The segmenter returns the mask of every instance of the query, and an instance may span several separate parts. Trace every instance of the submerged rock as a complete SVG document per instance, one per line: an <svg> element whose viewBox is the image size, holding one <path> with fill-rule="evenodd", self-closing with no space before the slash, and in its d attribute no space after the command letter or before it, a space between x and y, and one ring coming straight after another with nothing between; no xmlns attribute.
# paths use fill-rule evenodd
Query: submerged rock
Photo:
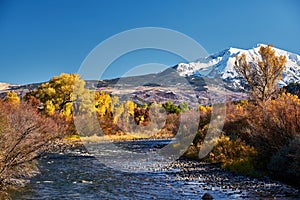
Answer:
<svg viewBox="0 0 300 200"><path fill-rule="evenodd" d="M201 199L206 200L213 200L214 199L212 195L208 193L205 193L202 197Z"/></svg>

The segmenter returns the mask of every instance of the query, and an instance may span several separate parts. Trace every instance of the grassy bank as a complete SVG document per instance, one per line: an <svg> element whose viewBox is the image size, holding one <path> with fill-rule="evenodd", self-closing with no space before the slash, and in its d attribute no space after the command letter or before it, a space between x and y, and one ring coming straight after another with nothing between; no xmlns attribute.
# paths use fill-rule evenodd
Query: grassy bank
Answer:
<svg viewBox="0 0 300 200"><path fill-rule="evenodd" d="M100 136L96 135L88 136L81 136L75 135L67 137L64 138L64 143L69 144L81 142L86 143L94 143L112 141L123 141L142 140L162 139L168 139L173 138L173 135L172 134L164 135L164 137L149 136L148 134L126 134L122 135L106 135Z"/></svg>

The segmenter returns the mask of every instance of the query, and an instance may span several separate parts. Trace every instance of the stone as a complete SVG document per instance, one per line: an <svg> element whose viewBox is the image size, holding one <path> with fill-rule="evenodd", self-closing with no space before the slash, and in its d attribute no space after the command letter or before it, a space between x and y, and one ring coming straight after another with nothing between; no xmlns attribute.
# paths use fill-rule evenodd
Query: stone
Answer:
<svg viewBox="0 0 300 200"><path fill-rule="evenodd" d="M208 193L205 193L202 197L201 199L206 200L213 200L214 199L212 195Z"/></svg>

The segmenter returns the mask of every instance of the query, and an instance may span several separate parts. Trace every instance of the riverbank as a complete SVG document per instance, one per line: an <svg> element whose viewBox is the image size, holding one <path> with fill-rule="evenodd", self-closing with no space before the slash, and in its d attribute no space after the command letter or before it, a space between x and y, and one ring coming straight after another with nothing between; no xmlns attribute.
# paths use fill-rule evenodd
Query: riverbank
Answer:
<svg viewBox="0 0 300 200"><path fill-rule="evenodd" d="M273 199L298 199L300 196L300 190L295 187L285 184L279 181L274 180L266 176L254 178L234 174L228 171L221 169L218 164L207 163L203 162L193 161L185 159L180 159L170 165L168 168L164 169L167 173L173 176L178 180L189 182L194 182L198 184L201 189L208 192L208 193L216 191L230 195L230 196L245 199L265 198L266 199L272 198Z"/></svg>
<svg viewBox="0 0 300 200"><path fill-rule="evenodd" d="M80 136L76 135L64 138L64 142L67 144L71 144L74 143L75 145L81 142L84 143L90 143L109 142L113 141L116 142L130 141L141 140L164 140L168 139L172 140L172 139L174 136L172 134L164 135L164 137L160 137L150 136L150 138L148 134L125 134L121 135L107 135L99 136L95 135L89 136Z"/></svg>

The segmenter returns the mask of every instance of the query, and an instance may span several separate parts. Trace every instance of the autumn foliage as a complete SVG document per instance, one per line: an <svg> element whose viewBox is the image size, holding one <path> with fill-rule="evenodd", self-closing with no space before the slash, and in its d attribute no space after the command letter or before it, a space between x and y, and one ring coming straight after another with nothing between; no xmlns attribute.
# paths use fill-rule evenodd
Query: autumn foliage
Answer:
<svg viewBox="0 0 300 200"><path fill-rule="evenodd" d="M154 102L149 104L140 105L130 100L122 101L117 97L101 91L93 91L85 88L85 83L77 74L62 74L54 77L48 82L41 85L34 91L27 94L23 102L14 91L7 93L6 98L0 101L0 159L0 186L14 185L33 175L36 169L34 159L51 149L56 139L76 134L81 136L130 135L134 138L169 138L177 135L183 141L187 138L194 137L186 146L192 143L184 156L196 158L206 136L212 119L213 107L206 105L199 105L198 110L190 109L187 103L176 105L169 101L161 103ZM285 61L285 57L276 57L270 46L260 48L261 59L253 64L247 63L245 55L237 57L236 68L237 72L247 80L251 99L226 103L226 120L220 138L213 138L215 147L204 160L212 162L220 162L222 167L240 173L252 175L255 170L269 170L275 173L285 174L294 177L299 177L300 171L299 167L300 159L299 153L300 133L300 101L298 97L284 92L279 94L276 83L280 78ZM77 128L73 123L77 119ZM288 170L283 166L289 166Z"/></svg>
<svg viewBox="0 0 300 200"><path fill-rule="evenodd" d="M40 156L52 148L55 140L60 137L58 130L58 126L52 119L44 117L37 112L37 110L26 103L22 102L18 103L18 105L14 104L17 101L9 101L5 102L0 99L0 111L1 109L0 118L0 188L4 188L8 186L15 186L24 184L25 179L35 174L37 169L35 164L34 159Z"/></svg>
<svg viewBox="0 0 300 200"><path fill-rule="evenodd" d="M249 127L251 127L251 141L255 147L259 150L261 156L260 163L267 165L270 161L273 154L279 151L283 148L288 146L292 140L299 140L300 136L300 99L296 96L289 94L283 93L276 99L270 101L264 108L257 109L250 108L251 116L249 113Z"/></svg>
<svg viewBox="0 0 300 200"><path fill-rule="evenodd" d="M214 148L205 159L210 162L216 162L221 163L221 166L234 172L252 175L258 175L263 172L266 171L276 177L282 177L291 182L298 184L300 179L300 144L300 100L297 96L287 93L281 93L278 97L271 100L263 108L254 102L244 100L226 103L226 117L223 132L220 138L215 138L216 142ZM211 108L208 106L199 106L200 114L199 127L198 132L193 142L193 147L185 154L189 157L195 158L202 144L210 125L211 113Z"/></svg>
<svg viewBox="0 0 300 200"><path fill-rule="evenodd" d="M241 56L237 56L235 64L235 70L240 76L246 80L249 90L250 95L253 100L258 100L263 102L268 100L275 94L278 89L277 83L282 77L282 72L285 66L286 60L286 56L276 56L275 52L272 48L272 44L265 47L261 45L259 52L261 58L260 60L256 60L252 62L247 61L246 55L242 54Z"/></svg>

